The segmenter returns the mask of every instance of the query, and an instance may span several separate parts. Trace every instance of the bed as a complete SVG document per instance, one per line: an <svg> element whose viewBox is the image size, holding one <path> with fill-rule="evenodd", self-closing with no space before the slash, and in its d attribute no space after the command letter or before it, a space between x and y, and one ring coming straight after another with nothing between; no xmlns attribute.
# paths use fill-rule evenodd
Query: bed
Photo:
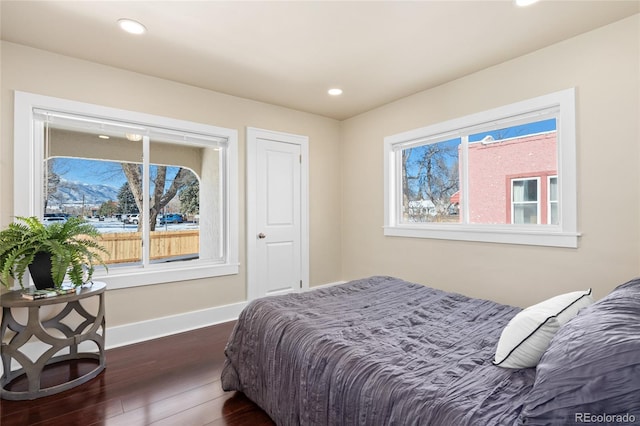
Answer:
<svg viewBox="0 0 640 426"><path fill-rule="evenodd" d="M279 425L473 425L550 424L584 423L575 417L576 409L582 412L633 415L640 422L640 282L634 281L619 287L599 302L575 309L574 317L560 327L555 321L556 315L550 316L555 331L536 362L537 368L505 368L496 364L496 348L507 327L527 310L430 288L391 277L377 276L308 292L253 300L242 312L225 349L226 360L221 379L223 388L242 392L264 410ZM593 341L607 340L609 348L600 354L604 359L592 359L593 345L588 352L579 348L596 343L584 340L584 321L591 330L595 320L606 324ZM587 383L586 399L581 391L585 384L576 379L586 372L597 376L600 363L616 366L605 371L597 384ZM604 383L615 383L604 396L599 392ZM576 359L568 360L567 350L577 342L578 349L570 352ZM613 321L607 315L616 310Z"/></svg>

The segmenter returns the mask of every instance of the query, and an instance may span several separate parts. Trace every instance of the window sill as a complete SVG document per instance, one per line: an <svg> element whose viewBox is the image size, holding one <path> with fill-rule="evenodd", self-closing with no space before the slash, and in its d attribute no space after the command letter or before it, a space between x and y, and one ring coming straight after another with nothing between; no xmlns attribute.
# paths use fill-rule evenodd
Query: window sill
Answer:
<svg viewBox="0 0 640 426"><path fill-rule="evenodd" d="M463 241L487 242L494 243L528 245L573 248L577 248L578 244L579 233L535 229L528 227L521 228L493 226L480 227L453 225L438 225L429 227L405 225L384 227L384 236L441 239Z"/></svg>
<svg viewBox="0 0 640 426"><path fill-rule="evenodd" d="M95 281L106 281L108 290L127 288L180 281L208 278L219 276L234 275L239 273L239 264L212 264L189 265L189 267L166 267L165 265L147 268L135 267L118 268L114 267L110 268L108 274L97 270L93 277Z"/></svg>

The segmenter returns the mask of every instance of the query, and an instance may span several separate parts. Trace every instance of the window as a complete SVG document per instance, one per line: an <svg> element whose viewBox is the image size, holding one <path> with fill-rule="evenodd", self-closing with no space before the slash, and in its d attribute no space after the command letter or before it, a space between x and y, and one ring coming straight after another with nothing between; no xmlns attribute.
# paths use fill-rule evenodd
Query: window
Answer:
<svg viewBox="0 0 640 426"><path fill-rule="evenodd" d="M570 89L385 138L385 235L572 247L577 247L575 160L575 109L574 90Z"/></svg>
<svg viewBox="0 0 640 426"><path fill-rule="evenodd" d="M512 186L511 215L511 223L516 224L540 224L540 205L538 195L540 192L540 182L539 178L530 178L528 179L515 179L511 180Z"/></svg>
<svg viewBox="0 0 640 426"><path fill-rule="evenodd" d="M554 225L558 225L558 201L557 176L549 176L548 179L548 212L547 212L549 223Z"/></svg>
<svg viewBox="0 0 640 426"><path fill-rule="evenodd" d="M237 273L237 171L231 166L237 164L237 131L212 126L23 93L16 93L15 150L16 215L47 217L83 216L103 234L101 242L110 253L108 281L111 288L116 288ZM20 190L26 182L28 191Z"/></svg>
<svg viewBox="0 0 640 426"><path fill-rule="evenodd" d="M515 224L545 224L558 225L558 205L557 176L549 176L542 172L537 177L515 178L510 180L511 188L510 187L511 198L510 223Z"/></svg>

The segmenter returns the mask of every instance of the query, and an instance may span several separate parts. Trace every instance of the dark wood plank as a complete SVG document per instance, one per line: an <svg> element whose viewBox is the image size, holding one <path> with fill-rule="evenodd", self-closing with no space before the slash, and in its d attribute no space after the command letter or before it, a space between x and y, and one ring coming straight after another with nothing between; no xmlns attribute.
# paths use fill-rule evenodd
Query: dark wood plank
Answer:
<svg viewBox="0 0 640 426"><path fill-rule="evenodd" d="M4 426L45 425L49 426L94 425L145 425L150 423L171 425L182 424L191 426L204 425L227 426L258 425L274 425L267 414L240 393L222 391L220 377L224 361L224 348L235 322L230 322L123 347L107 350L107 368L94 380L62 393L31 401L0 401L0 424ZM92 366L80 362L72 365L56 365L46 369L46 383L57 383ZM19 380L11 384L17 388L26 384Z"/></svg>
<svg viewBox="0 0 640 426"><path fill-rule="evenodd" d="M272 426L274 424L270 417L243 394L237 391L233 396L226 400L223 409L223 416L210 423L207 423L207 426L237 426L241 425L252 426Z"/></svg>

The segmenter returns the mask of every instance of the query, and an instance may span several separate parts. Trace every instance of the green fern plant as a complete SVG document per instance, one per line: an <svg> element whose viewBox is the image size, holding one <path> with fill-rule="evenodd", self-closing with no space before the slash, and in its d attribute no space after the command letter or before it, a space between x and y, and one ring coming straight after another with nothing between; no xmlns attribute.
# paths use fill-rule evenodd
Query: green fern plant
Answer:
<svg viewBox="0 0 640 426"><path fill-rule="evenodd" d="M65 223L53 223L45 226L37 217L18 217L16 221L0 232L0 281L5 287L10 288L11 284L10 278L17 280L22 288L24 275L29 266L34 260L36 254L43 252L49 254L51 259L51 276L56 287L60 287L66 275L75 287L91 281L96 265L102 265L107 268L101 255L108 255L107 250L95 240L101 235L95 227L80 218L69 218Z"/></svg>

